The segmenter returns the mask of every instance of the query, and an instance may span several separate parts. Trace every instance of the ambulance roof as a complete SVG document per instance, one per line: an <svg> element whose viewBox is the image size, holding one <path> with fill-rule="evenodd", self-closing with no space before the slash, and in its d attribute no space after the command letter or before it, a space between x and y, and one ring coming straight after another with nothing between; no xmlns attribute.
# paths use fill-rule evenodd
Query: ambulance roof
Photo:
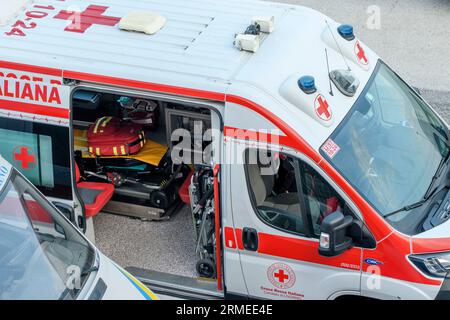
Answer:
<svg viewBox="0 0 450 320"><path fill-rule="evenodd" d="M253 54L237 50L233 45L234 34L245 31L254 16L274 16L278 20L285 14L289 7L281 5L251 0L214 1L210 0L146 0L132 1L110 0L67 0L63 1L45 0L35 0L19 11L16 18L10 19L8 25L1 28L1 59L27 61L42 65L94 73L109 74L117 70L122 77L135 73L137 78L146 73L149 79L151 74L161 72L212 79L230 80ZM168 19L166 25L154 35L120 30L118 21L128 13L136 10L156 12ZM77 33L66 29L75 18L73 14L66 14L65 12L81 12L81 26ZM22 21L14 32L13 24L18 20ZM54 9L43 9L51 5Z"/></svg>
<svg viewBox="0 0 450 320"><path fill-rule="evenodd" d="M335 31L334 21L315 11L304 7L253 0L137 0L133 1L111 0L35 0L24 7L4 26L0 26L0 60L55 68L70 71L128 79L224 93L228 93L238 86L245 87L264 92L278 102L279 106L271 105L271 112L275 113L301 134L316 149L345 116L355 100L339 94L332 96L328 94L329 86L326 57L324 49L328 48L329 63L332 69L346 69L348 63L364 88L376 63L372 63L368 69L361 68L354 62L343 59L341 52L323 41L322 36L330 23ZM317 86L330 105L334 105L333 125L325 126L280 93L283 83L294 74L315 76ZM255 53L240 51L233 46L235 34L244 32L254 16L275 17L275 31L271 34L265 35L259 51ZM117 22L128 13L136 10L156 12L168 19L166 25L154 35L120 30ZM368 48L365 53L373 62L377 59ZM81 12L81 16L74 16L72 12ZM70 30L74 22L80 23Z"/></svg>

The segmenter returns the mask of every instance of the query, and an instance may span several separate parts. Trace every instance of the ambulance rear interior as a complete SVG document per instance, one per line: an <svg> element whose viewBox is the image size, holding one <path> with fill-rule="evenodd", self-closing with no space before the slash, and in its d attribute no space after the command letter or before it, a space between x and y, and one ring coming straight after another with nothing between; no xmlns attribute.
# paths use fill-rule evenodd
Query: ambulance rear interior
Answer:
<svg viewBox="0 0 450 320"><path fill-rule="evenodd" d="M218 144L213 145L213 137L217 142L220 138L221 119L217 112L208 105L188 104L167 99L159 99L133 93L85 87L74 91L72 100L75 160L82 176L80 182L110 182L115 183L114 195L99 214L94 217L94 235L97 244L123 265L192 277L198 277L196 266L201 259L198 255L203 248L201 244L197 245L197 229L200 223L198 214L193 217L190 199L192 191L188 187L195 173L201 171L202 187L212 191L213 176L211 156ZM98 119L112 117L129 120L125 103L133 105L144 105L144 109L137 111L151 114L144 122L145 146L136 154L131 156L118 152L118 156L104 157L95 155L95 150L90 154L87 142L87 131ZM213 269L200 276L215 278L214 260L205 260L210 262ZM176 148L179 143L184 143L190 151L186 154ZM212 236L214 224L208 224L207 229L208 237ZM209 154L204 153L204 148L210 145ZM214 200L211 197L208 207L210 210ZM131 116L136 115L136 109L131 109ZM212 128L220 135L212 136Z"/></svg>

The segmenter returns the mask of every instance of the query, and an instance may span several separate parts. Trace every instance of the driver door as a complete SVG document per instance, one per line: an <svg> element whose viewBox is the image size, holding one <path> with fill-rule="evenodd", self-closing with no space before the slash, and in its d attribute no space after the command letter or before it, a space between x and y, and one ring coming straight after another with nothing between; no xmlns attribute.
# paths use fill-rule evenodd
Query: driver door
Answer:
<svg viewBox="0 0 450 320"><path fill-rule="evenodd" d="M254 164L248 155L256 151L243 143L234 145L244 157L244 164L231 165L232 204L235 232L245 281L249 297L272 299L327 299L336 297L341 292L359 294L361 273L361 248L353 248L334 258L329 258L318 255L320 224L323 218L330 213L343 210L346 204L342 197L308 160L288 153L281 153L276 149L266 151L274 163L268 167L258 160Z"/></svg>

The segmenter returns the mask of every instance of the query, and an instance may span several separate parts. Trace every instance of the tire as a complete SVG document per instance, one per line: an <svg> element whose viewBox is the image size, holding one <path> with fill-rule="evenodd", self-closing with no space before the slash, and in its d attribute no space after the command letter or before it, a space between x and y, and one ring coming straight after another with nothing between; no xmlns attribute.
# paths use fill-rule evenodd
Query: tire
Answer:
<svg viewBox="0 0 450 320"><path fill-rule="evenodd" d="M216 267L214 263L211 259L202 259L197 262L196 267L197 272L201 277L214 279L216 276Z"/></svg>

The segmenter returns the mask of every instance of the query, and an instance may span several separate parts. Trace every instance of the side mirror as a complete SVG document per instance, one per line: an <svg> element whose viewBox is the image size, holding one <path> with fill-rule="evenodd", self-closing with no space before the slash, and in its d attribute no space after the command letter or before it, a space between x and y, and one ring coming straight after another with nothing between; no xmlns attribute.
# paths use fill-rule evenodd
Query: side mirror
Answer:
<svg viewBox="0 0 450 320"><path fill-rule="evenodd" d="M326 217L322 222L321 227L320 241L319 250L319 254L323 256L329 257L333 257L339 255L349 248L353 245L352 239L346 235L347 228L351 226L353 222L353 218L350 216L344 216L342 212L334 212Z"/></svg>

